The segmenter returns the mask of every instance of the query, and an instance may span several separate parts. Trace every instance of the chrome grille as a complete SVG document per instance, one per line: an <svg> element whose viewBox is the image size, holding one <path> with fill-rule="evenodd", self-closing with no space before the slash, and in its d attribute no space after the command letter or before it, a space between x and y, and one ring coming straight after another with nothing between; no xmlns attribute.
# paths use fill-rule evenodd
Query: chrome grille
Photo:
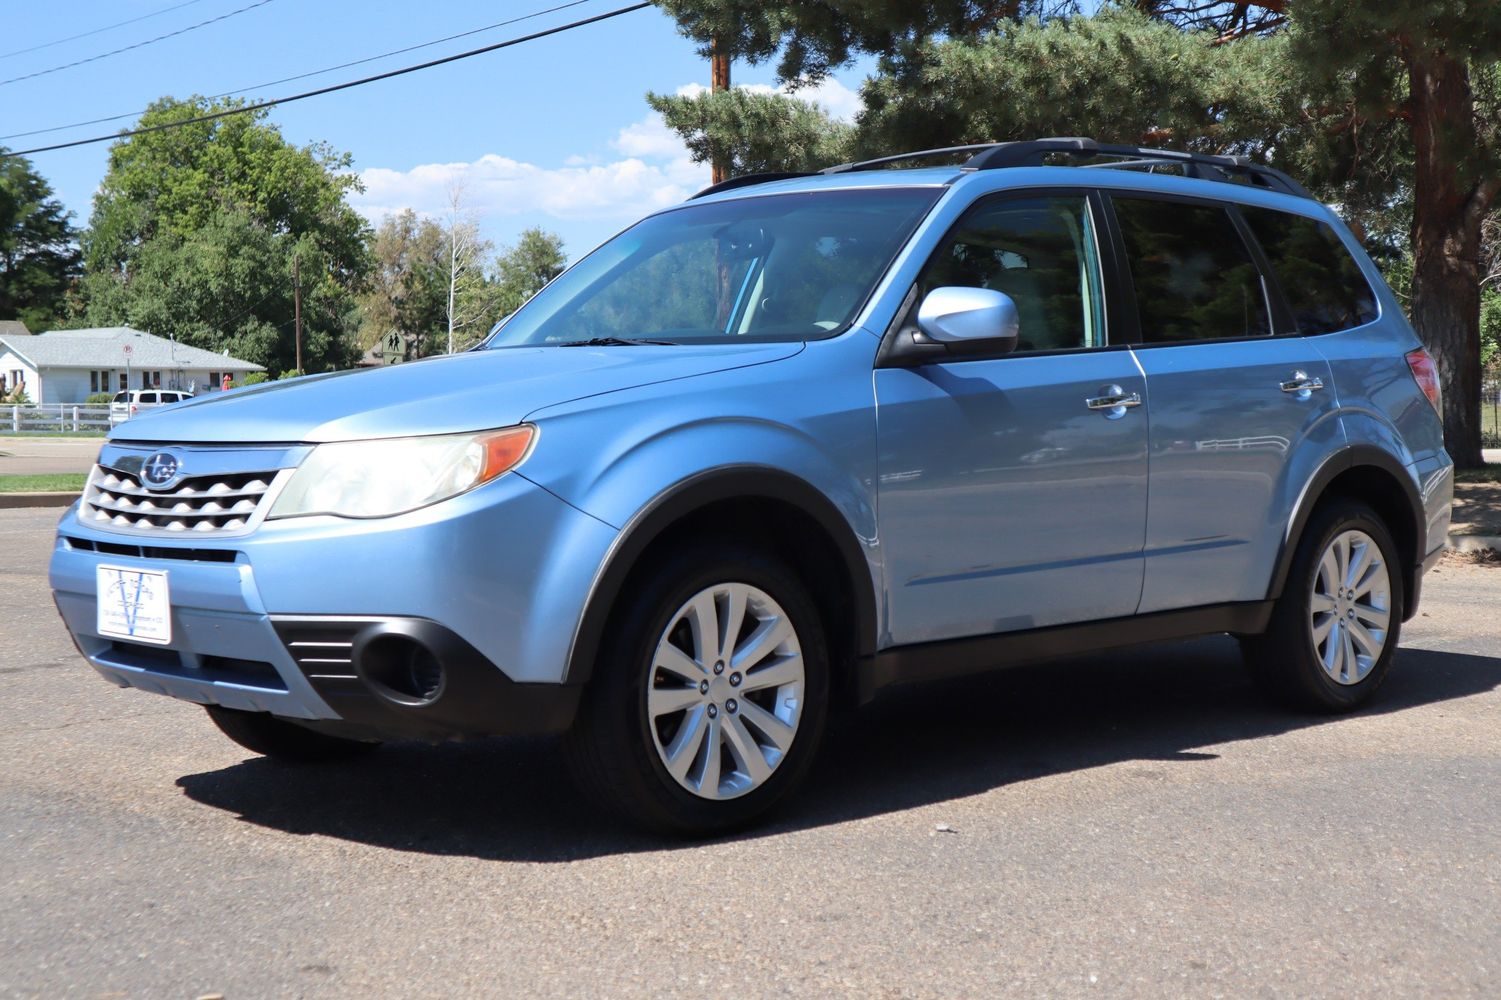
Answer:
<svg viewBox="0 0 1501 1000"><path fill-rule="evenodd" d="M202 535L237 533L249 529L276 477L277 471L230 473L185 478L163 491L147 489L136 474L97 465L85 490L81 522L98 527L142 532Z"/></svg>

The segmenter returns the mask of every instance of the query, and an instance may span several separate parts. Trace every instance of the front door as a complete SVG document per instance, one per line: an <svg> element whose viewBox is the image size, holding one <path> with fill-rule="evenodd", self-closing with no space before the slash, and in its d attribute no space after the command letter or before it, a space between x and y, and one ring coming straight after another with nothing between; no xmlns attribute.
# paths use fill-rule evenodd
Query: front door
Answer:
<svg viewBox="0 0 1501 1000"><path fill-rule="evenodd" d="M1018 349L1008 356L875 371L879 449L879 529L885 567L886 645L898 645L1131 615L1140 597L1147 494L1147 386L1129 350L1109 347L1093 205L1083 194L993 195L971 208L940 245L919 279L917 301L934 287L986 287L1004 292L1016 302L1020 320ZM1106 396L1123 398L1120 405L1101 405Z"/></svg>

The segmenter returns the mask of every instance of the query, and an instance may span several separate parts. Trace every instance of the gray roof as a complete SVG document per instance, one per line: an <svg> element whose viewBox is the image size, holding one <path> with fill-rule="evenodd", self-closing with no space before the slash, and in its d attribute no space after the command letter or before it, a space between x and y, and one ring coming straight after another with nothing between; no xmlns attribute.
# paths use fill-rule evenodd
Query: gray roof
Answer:
<svg viewBox="0 0 1501 1000"><path fill-rule="evenodd" d="M168 339L126 327L110 327L51 331L25 338L0 336L0 342L37 368L121 369L126 367L125 344L132 346L129 364L133 368L156 369L201 369L232 372L263 371L262 366L199 348L173 343Z"/></svg>
<svg viewBox="0 0 1501 1000"><path fill-rule="evenodd" d="M0 320L0 336L31 336L31 332L21 320Z"/></svg>

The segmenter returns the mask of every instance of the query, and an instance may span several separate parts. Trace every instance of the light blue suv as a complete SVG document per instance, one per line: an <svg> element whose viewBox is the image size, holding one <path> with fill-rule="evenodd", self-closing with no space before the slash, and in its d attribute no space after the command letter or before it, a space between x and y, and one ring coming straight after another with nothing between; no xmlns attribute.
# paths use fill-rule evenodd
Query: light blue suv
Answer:
<svg viewBox="0 0 1501 1000"><path fill-rule="evenodd" d="M382 740L560 732L583 783L629 818L656 829L705 834L748 822L785 796L809 770L830 712L896 684L1133 643L1224 632L1244 637L1249 666L1268 691L1307 709L1350 710L1379 687L1446 534L1452 488L1434 368L1375 269L1339 220L1283 174L1236 159L1054 139L923 153L803 175L740 177L645 219L578 262L469 353L367 372L314 376L213 396L139 417L111 433L80 502L62 518L50 571L57 604L84 657L111 682L200 703L233 741L269 756L312 760L368 749Z"/></svg>

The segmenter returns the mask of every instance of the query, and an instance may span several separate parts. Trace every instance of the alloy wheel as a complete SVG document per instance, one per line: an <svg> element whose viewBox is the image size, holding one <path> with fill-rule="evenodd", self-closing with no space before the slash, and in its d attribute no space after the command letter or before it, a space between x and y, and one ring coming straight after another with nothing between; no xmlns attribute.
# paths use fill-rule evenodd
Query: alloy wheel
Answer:
<svg viewBox="0 0 1501 1000"><path fill-rule="evenodd" d="M1371 536L1355 528L1338 533L1328 544L1319 561L1309 605L1309 628L1315 654L1328 678L1341 685L1354 685L1365 679L1380 658L1388 638L1391 612L1391 580L1380 548Z"/></svg>
<svg viewBox="0 0 1501 1000"><path fill-rule="evenodd" d="M797 631L784 609L769 594L749 584L728 582L706 587L682 605L669 620L655 648L646 694L648 725L661 763L681 787L706 800L740 797L763 784L787 755L797 734L807 678Z"/></svg>

